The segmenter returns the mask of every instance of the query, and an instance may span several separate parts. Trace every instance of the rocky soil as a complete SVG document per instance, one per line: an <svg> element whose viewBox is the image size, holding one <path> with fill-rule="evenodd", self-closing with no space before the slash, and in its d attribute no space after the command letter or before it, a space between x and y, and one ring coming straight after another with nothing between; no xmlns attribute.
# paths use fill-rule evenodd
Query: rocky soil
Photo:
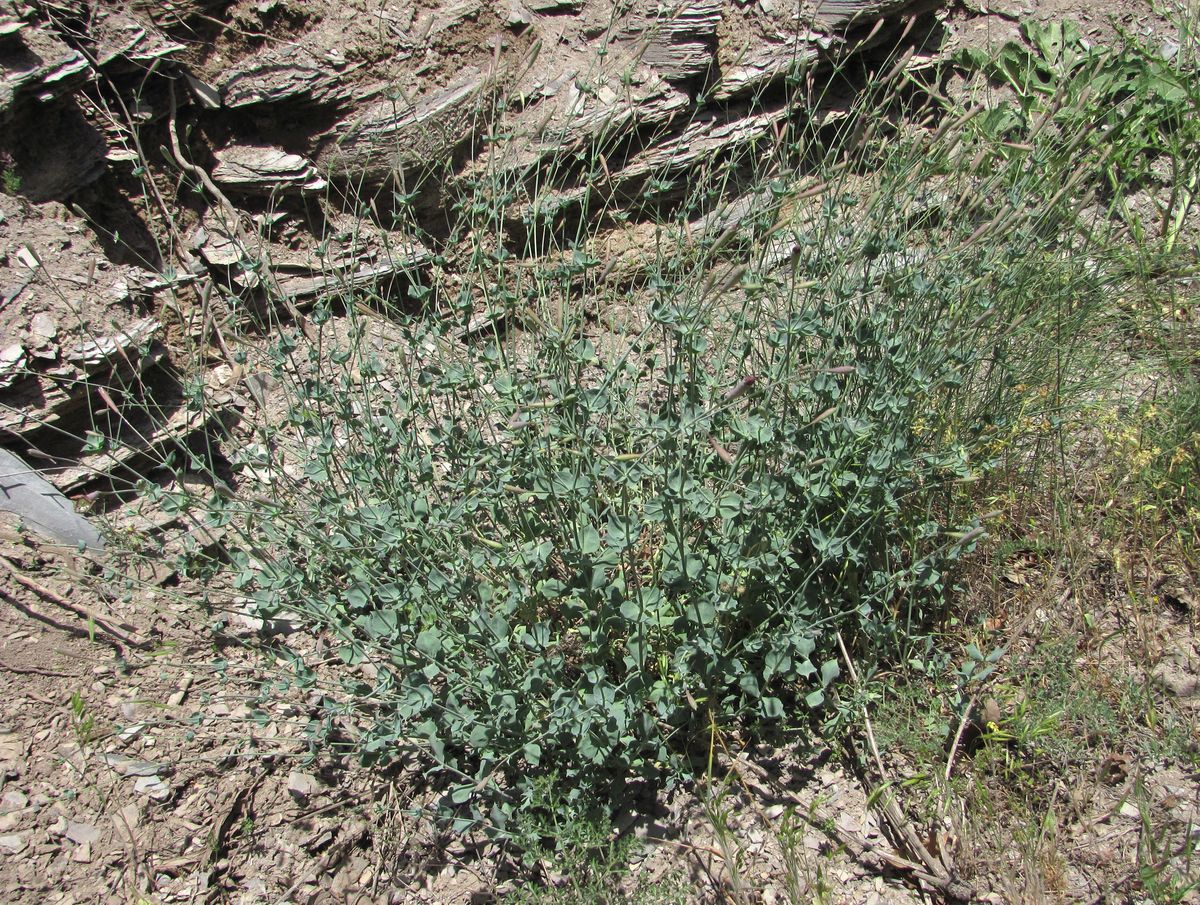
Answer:
<svg viewBox="0 0 1200 905"><path fill-rule="evenodd" d="M235 433L263 394L222 349L222 326L243 319L300 321L318 300L351 284L372 292L383 304L407 305L410 286L453 285L455 216L447 200L472 179L502 177L514 190L504 233L513 254L531 254L522 224L531 204L553 205L562 234L592 209L605 212L597 247L615 262L604 278L630 281L649 220L680 200L668 190L646 201L649 180L751 155L793 113L784 85L801 60L821 74L855 56L867 66L904 46L914 71L959 45L1003 41L1025 9L949 8L935 0L834 0L785 4L770 0L631 0L417 0L0 0L0 446L36 469L83 513L106 514L117 528L169 546L189 531L145 499L142 478L167 486L178 478L152 466L167 454ZM0 538L0 893L7 902L483 902L511 887L503 857L470 849L404 817L413 793L399 776L368 776L337 757L308 762L303 727L319 702L298 691L261 699L256 662L235 642L262 627L232 619L226 645L198 635L166 560L136 578L136 593L102 600L81 591L68 576L93 567L8 526ZM829 862L838 902L903 902L915 898L868 850L882 838L860 786L815 752L811 763L781 762L775 781L803 807L820 807L856 841ZM707 895L723 887L721 857L697 801L666 798L638 833L663 840L638 866L635 883L681 873ZM768 829L780 809L744 791L732 793L753 876L779 876L783 856ZM190 382L199 379L221 405L198 412L187 405ZM836 118L851 100L850 86L828 90L820 115ZM571 156L582 147L602 149L603 171L582 171ZM799 841L802 852L827 851L830 837L810 827ZM1088 4L1054 4L1111 29ZM1115 804L1112 839L1137 821ZM1187 778L1165 777L1171 795L1192 795ZM1178 681L1196 683L1190 660Z"/></svg>

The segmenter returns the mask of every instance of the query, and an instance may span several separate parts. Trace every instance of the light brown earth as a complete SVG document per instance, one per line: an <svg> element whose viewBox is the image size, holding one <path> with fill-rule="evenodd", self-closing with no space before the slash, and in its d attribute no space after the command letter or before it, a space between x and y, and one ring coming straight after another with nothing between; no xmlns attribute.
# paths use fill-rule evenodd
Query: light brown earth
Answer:
<svg viewBox="0 0 1200 905"><path fill-rule="evenodd" d="M111 463L87 457L82 437L107 425L106 400L80 386L143 384L168 412L182 412L173 368L209 337L204 281L251 291L236 244L252 227L262 255L279 267L281 295L307 306L330 272L312 249L348 221L339 193L403 172L416 174L420 222L437 238L440 182L472 173L471 141L492 125L511 136L495 149L519 173L615 121L631 146L614 141L612 190L617 198L636 196L643 181L637 154L652 155L696 117L701 85L715 89L707 114L756 131L754 116L777 113L769 92L795 52L869 30L874 14L854 22L835 11L864 4L801 5L813 40L788 45L797 28L790 5L701 0L674 16L647 4L457 0L441 5L365 0L113 3L0 1L0 168L17 188L0 198L0 443L42 468L63 491L140 531L169 524L138 508L137 496L103 478ZM200 633L179 588L102 601L69 579L71 571L95 567L43 548L6 525L0 537L0 900L13 903L154 902L486 902L527 883L495 846L469 847L405 813L418 802L402 771L375 776L327 750L310 762L302 733L318 702L296 691L259 702L260 662L236 643L254 629L232 618L223 633ZM1061 790L1060 886L1045 890L1019 850L1008 864L973 850L964 834L988 835L988 815L967 810L943 815L931 844L953 857L983 901L1128 901L1143 817L1135 798L1187 832L1200 821L1200 777L1170 762L1113 750L1099 759L1088 782ZM1134 676L1151 661L1164 707L1191 720L1200 704L1200 658L1194 634L1196 589L1183 578L1169 585L1178 606L1141 607L1100 580L1085 585L1089 599L1063 598L1057 570L1039 565L1024 579L977 592L1009 631L1029 608L1043 608L1015 642L1018 652L1045 635L1078 630L1070 611L1090 611L1096 628L1076 647L1077 670ZM777 830L785 802L833 821L845 835L887 847L860 783L820 749L754 755L777 772L770 783L731 784L723 803L757 902L785 902ZM729 896L722 851L701 794L665 794L630 829L646 839L624 888L675 879L699 902ZM1019 18L1071 18L1096 42L1162 25L1143 3L969 3L927 17L930 55L962 46L994 46L1015 35ZM830 834L805 824L796 847L811 879L822 873L830 902L916 902L914 888L872 858L831 851ZM385 286L429 262L433 252L381 216L382 194L366 232L333 243L338 274ZM203 167L229 203L206 206L181 183L187 164ZM736 130L696 135L683 154L729 153L747 138ZM250 410L247 394L213 355L211 377L227 386L233 418ZM483 122L476 102L501 91L517 101L493 124ZM636 225L611 231L609 248L637 247ZM422 162L449 156L460 162L453 174L423 172ZM1074 568L1106 569L1106 551L1084 550ZM912 4L885 1L886 34ZM1105 645L1093 639L1131 632L1141 647ZM107 336L123 351L101 356L85 346ZM143 157L150 163L151 191L138 179ZM897 759L887 765L899 781L911 765ZM140 323L149 325L137 343L121 338ZM183 165L168 148L181 135Z"/></svg>

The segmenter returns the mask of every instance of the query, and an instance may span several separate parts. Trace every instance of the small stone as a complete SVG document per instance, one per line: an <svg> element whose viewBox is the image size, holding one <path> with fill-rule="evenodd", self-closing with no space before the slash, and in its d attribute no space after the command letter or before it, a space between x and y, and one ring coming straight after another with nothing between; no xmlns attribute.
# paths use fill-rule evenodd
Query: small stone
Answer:
<svg viewBox="0 0 1200 905"><path fill-rule="evenodd" d="M7 791L0 800L0 810L9 811L13 811L22 810L29 806L29 799L25 794L15 789Z"/></svg>
<svg viewBox="0 0 1200 905"><path fill-rule="evenodd" d="M93 843L99 840L101 834L99 829L93 825L85 823L72 821L68 823L67 829L65 833L66 838L80 845Z"/></svg>
<svg viewBox="0 0 1200 905"><path fill-rule="evenodd" d="M140 794L146 794L155 800L162 801L168 799L171 794L171 788L167 783L155 776L147 776L137 779L135 785L135 791Z"/></svg>
<svg viewBox="0 0 1200 905"><path fill-rule="evenodd" d="M36 270L41 267L41 262L35 253L26 245L22 245L17 250L15 254L16 260L31 270Z"/></svg>
<svg viewBox="0 0 1200 905"><path fill-rule="evenodd" d="M290 794L301 802L305 801L314 795L320 792L323 786L313 775L296 771L291 771L288 778L287 789Z"/></svg>
<svg viewBox="0 0 1200 905"><path fill-rule="evenodd" d="M71 860L78 863L90 863L92 860L92 844L89 842L84 842L76 847L71 857Z"/></svg>
<svg viewBox="0 0 1200 905"><path fill-rule="evenodd" d="M57 336L58 326L54 318L45 312L39 312L32 317L29 328L30 339L33 345L40 347L47 345Z"/></svg>
<svg viewBox="0 0 1200 905"><path fill-rule="evenodd" d="M131 838L133 831L139 827L141 822L141 811L136 803L130 803L121 808L112 818L115 830L121 837L127 839Z"/></svg>
<svg viewBox="0 0 1200 905"><path fill-rule="evenodd" d="M1119 814L1124 817L1128 818L1135 819L1140 817L1140 812L1136 805L1128 801L1124 801L1119 808Z"/></svg>
<svg viewBox="0 0 1200 905"><path fill-rule="evenodd" d="M177 691L172 694L168 699L168 705L173 706L179 706L185 699L194 679L192 673L187 673L181 679L177 687Z"/></svg>
<svg viewBox="0 0 1200 905"><path fill-rule="evenodd" d="M20 854L28 845L28 833L14 833L0 836L0 850L12 854Z"/></svg>

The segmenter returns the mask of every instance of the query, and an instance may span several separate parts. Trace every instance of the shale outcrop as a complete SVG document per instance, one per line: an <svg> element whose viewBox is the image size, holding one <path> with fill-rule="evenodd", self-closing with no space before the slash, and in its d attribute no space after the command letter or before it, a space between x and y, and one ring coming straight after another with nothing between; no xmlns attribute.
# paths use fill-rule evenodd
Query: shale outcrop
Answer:
<svg viewBox="0 0 1200 905"><path fill-rule="evenodd" d="M498 180L510 195L506 223L518 237L534 211L550 212L550 228L565 228L599 199L615 228L599 245L636 259L639 223L679 198L669 187L699 167L752 157L795 116L841 116L853 84L831 74L900 54L913 67L937 46L937 0L839 0L783 4L772 0L447 0L441 4L394 0L134 0L0 0L0 445L36 469L63 494L128 495L141 460L155 459L209 422L190 409L177 350L217 343L213 321L234 313L293 319L329 293L357 286L383 300L424 283L429 267L453 271L454 194L483 179ZM825 99L800 111L794 97L805 91ZM533 255L538 244L513 240L508 253ZM733 197L718 215L735 221L739 207Z"/></svg>

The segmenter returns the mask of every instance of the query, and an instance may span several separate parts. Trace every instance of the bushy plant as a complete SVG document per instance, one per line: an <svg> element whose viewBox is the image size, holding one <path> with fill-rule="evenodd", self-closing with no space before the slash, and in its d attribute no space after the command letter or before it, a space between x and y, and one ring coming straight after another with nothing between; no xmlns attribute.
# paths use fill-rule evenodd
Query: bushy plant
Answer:
<svg viewBox="0 0 1200 905"><path fill-rule="evenodd" d="M501 320L468 332L444 286L425 287L431 310L399 318L395 344L381 343L366 318L350 316L348 333L327 304L316 309L316 341L282 329L267 356L290 401L285 419L233 456L235 475L255 492L212 497L203 518L229 530L224 549L236 585L263 618L286 615L329 634L345 664L371 663L375 684L351 683L339 698L372 724L355 744L369 763L416 752L445 784L445 806L463 828L482 821L500 829L531 796L536 777L553 769L566 798L602 793L633 778L686 773L696 731L711 723L798 727L823 705L838 668L834 640L839 631L869 659L904 648L939 614L954 563L983 533L959 489L985 473L1014 417L1038 400L1052 405L1061 338L1079 331L1104 277L1064 241L1071 203L1046 205L1047 184L1064 176L1041 159L1005 163L983 181L955 175L956 144L894 137L881 149L886 163L868 179L831 154L825 190L805 201L803 178L769 183L776 224L689 245L663 243L647 262L646 315L626 333L600 329L564 301L594 281L598 263L580 247L529 275L502 255L478 255L478 283L515 322L523 299L541 310L536 327L504 334ZM475 184L467 206L486 220L512 197L507 185Z"/></svg>

